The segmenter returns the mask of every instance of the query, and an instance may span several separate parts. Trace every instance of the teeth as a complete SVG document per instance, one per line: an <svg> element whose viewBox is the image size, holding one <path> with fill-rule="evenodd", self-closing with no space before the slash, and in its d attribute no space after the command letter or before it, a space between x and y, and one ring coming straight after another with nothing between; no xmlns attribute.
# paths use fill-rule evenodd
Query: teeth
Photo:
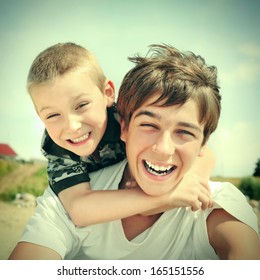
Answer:
<svg viewBox="0 0 260 280"><path fill-rule="evenodd" d="M78 138L72 139L69 140L74 143L78 143L83 141L87 139L89 137L90 133L88 133Z"/></svg>
<svg viewBox="0 0 260 280"><path fill-rule="evenodd" d="M145 165L146 168L148 172L154 175L161 176L163 176L169 174L174 168L174 166L173 165L161 166L154 164L148 161L144 161Z"/></svg>
<svg viewBox="0 0 260 280"><path fill-rule="evenodd" d="M170 170L173 166L171 165L166 166L162 166L156 165L150 162L146 161L145 161L148 166L156 171L166 171Z"/></svg>

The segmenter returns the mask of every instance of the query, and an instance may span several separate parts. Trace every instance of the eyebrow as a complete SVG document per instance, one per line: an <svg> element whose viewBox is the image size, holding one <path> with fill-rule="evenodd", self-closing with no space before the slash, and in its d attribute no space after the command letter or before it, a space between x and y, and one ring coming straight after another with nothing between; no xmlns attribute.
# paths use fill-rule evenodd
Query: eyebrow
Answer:
<svg viewBox="0 0 260 280"><path fill-rule="evenodd" d="M75 97L73 101L76 102L81 98L83 98L81 97L87 95L90 93L81 93ZM48 109L52 108L52 106L45 106L40 109L42 110L39 110L39 114L40 113L45 110Z"/></svg>
<svg viewBox="0 0 260 280"><path fill-rule="evenodd" d="M141 111L133 118L136 118L143 115L154 118L159 120L161 119L161 115L158 114L150 111L144 110L142 111ZM193 129L199 132L201 132L201 131L200 127L192 123L186 122L178 122L177 125Z"/></svg>
<svg viewBox="0 0 260 280"><path fill-rule="evenodd" d="M45 106L43 107L39 110L39 114L40 113L45 110L51 108L49 106Z"/></svg>
<svg viewBox="0 0 260 280"><path fill-rule="evenodd" d="M140 111L134 118L136 118L143 115L158 119L159 119L160 121L161 117L160 115L150 111L144 110Z"/></svg>
<svg viewBox="0 0 260 280"><path fill-rule="evenodd" d="M178 122L178 125L193 129L199 132L201 132L201 131L200 127L194 124L186 122Z"/></svg>

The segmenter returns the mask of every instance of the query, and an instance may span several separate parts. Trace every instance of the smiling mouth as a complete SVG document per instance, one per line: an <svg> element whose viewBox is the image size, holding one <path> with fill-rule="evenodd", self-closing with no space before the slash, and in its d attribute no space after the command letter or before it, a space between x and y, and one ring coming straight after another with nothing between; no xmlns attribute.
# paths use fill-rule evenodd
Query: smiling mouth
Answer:
<svg viewBox="0 0 260 280"><path fill-rule="evenodd" d="M178 166L172 165L157 165L150 162L146 160L143 161L145 169L150 173L150 174L158 176L164 176L169 174L174 171L177 167Z"/></svg>
<svg viewBox="0 0 260 280"><path fill-rule="evenodd" d="M77 144L82 142L89 138L90 134L91 133L88 133L78 138L71 139L67 140L72 143Z"/></svg>

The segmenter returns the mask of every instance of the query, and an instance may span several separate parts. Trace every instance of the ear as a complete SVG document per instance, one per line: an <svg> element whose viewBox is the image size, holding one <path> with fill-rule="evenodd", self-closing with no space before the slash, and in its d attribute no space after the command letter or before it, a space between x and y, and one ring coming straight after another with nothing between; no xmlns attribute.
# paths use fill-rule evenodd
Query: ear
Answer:
<svg viewBox="0 0 260 280"><path fill-rule="evenodd" d="M115 100L114 84L113 83L111 80L106 80L104 93L107 99L107 107L111 107L113 104Z"/></svg>
<svg viewBox="0 0 260 280"><path fill-rule="evenodd" d="M119 120L121 128L121 133L120 137L122 141L126 142L126 137L127 129L125 123L121 117L119 117Z"/></svg>
<svg viewBox="0 0 260 280"><path fill-rule="evenodd" d="M198 152L198 157L200 157L204 156L206 144L204 144L200 149L199 154Z"/></svg>

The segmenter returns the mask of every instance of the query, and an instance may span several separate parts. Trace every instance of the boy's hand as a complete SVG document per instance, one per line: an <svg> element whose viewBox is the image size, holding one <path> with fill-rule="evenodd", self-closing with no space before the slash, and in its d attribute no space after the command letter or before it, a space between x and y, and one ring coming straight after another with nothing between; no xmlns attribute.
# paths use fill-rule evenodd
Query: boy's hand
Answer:
<svg viewBox="0 0 260 280"><path fill-rule="evenodd" d="M213 203L211 197L210 189L208 183L200 178L199 176L192 174L186 174L178 185L173 188L170 192L165 195L167 203L162 207L155 209L150 210L141 214L146 216L155 214L159 213L176 208L186 207L190 207L192 211L196 211L200 209L204 210L208 208L212 207Z"/></svg>
<svg viewBox="0 0 260 280"><path fill-rule="evenodd" d="M201 208L203 210L212 207L213 202L212 202L209 184L204 180L202 180L199 176L192 174L186 174L181 181L171 192L169 197L170 201L169 205L174 208L179 207L191 207L192 211L196 211Z"/></svg>

